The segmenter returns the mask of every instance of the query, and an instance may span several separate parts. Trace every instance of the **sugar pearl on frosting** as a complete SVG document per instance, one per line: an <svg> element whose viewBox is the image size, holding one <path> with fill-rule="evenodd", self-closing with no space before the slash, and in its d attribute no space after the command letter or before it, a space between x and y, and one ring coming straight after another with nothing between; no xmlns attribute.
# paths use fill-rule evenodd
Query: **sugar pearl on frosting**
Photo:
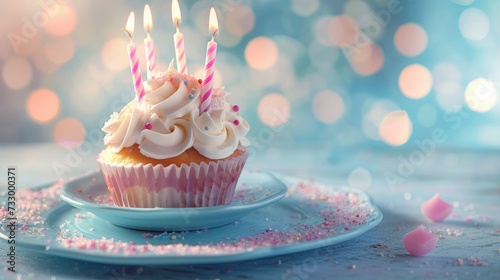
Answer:
<svg viewBox="0 0 500 280"><path fill-rule="evenodd" d="M234 151L240 144L245 146L250 143L244 137L248 131L248 127L242 127L242 122L247 123L232 110L234 104L229 103L223 88L215 88L210 113L194 115L192 113L197 110L200 91L200 85L196 85L197 81L203 84L203 80L188 74L179 73L172 69L155 76L155 78L162 76L161 80L146 84L148 92L147 103L141 104L136 101L130 102L118 113L113 114L103 128L106 133L105 144L111 147L118 152L132 144L138 144L142 154L161 159L172 157L174 153L182 152L194 146L196 141L204 143L205 154L215 158L231 149ZM183 123L177 123L183 130L174 132L163 128L163 124L175 123L178 119ZM235 136L228 133L224 134L224 123L231 125L239 130ZM209 142L225 141L223 149L216 145L205 143L206 138ZM241 123L237 128L233 123L236 118ZM137 108L141 113L135 113ZM215 116L211 112L218 112ZM221 121L222 128L218 128ZM193 116L194 123L190 122ZM187 141L191 139L195 141Z"/></svg>
<svg viewBox="0 0 500 280"><path fill-rule="evenodd" d="M202 79L198 79L198 83L201 84L202 84Z"/></svg>
<svg viewBox="0 0 500 280"><path fill-rule="evenodd" d="M238 126L240 124L239 120L235 120L233 121L234 125Z"/></svg>
<svg viewBox="0 0 500 280"><path fill-rule="evenodd" d="M239 110L239 106L237 105L235 105L232 107L233 111L238 112Z"/></svg>

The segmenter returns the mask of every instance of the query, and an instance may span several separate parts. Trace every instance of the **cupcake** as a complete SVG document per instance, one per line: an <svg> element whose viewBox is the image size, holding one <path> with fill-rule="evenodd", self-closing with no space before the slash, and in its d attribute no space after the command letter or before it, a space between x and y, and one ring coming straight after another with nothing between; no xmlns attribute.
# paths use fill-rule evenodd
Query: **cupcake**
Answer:
<svg viewBox="0 0 500 280"><path fill-rule="evenodd" d="M226 98L229 93L223 88L217 88L213 90L209 111L200 114L200 80L189 74L182 74L173 69L172 63L167 71L157 73L143 84L146 93L140 103L136 98L129 103L118 113L113 113L103 127L105 133L104 142L107 147L98 155L97 160L101 168L107 186L116 206L147 208L159 207L165 208L204 207L228 204L232 199L237 182L249 153L244 148L250 144L245 136L249 130L249 123L239 115L239 107L229 103Z"/></svg>

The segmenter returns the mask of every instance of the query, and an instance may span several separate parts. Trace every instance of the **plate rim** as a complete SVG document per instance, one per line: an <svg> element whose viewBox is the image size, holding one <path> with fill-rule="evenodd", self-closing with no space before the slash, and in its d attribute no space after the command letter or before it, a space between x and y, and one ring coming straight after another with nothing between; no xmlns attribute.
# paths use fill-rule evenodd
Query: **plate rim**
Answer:
<svg viewBox="0 0 500 280"><path fill-rule="evenodd" d="M230 253L225 253L214 255L205 254L191 255L165 254L157 255L152 252L146 254L134 255L115 254L106 252L78 250L67 248L57 243L55 238L46 236L45 239L32 240L23 239L15 244L20 248L30 250L34 252L58 257L69 258L76 260L104 264L127 265L169 265L192 264L204 264L227 263L252 260L267 257L276 257L282 255L295 253L312 250L341 243L358 237L377 226L383 219L383 213L373 202L372 198L366 193L360 190L344 186L336 187L339 190L354 192L363 197L373 211L370 215L370 220L366 223L346 231L339 235L328 236L324 238L306 241L298 243L267 247L261 247L250 250L246 250ZM59 202L51 208L43 213L43 217L47 218L51 213L64 207L74 207L60 198ZM286 186L285 179L292 178L295 182L301 179L287 176L283 180L275 172L266 172L282 183ZM34 189L40 190L51 186L58 182L50 184L45 184ZM8 237L0 230L0 238L6 240ZM50 230L58 231L50 225ZM48 246L45 241L49 240ZM86 174L75 179L88 175Z"/></svg>
<svg viewBox="0 0 500 280"><path fill-rule="evenodd" d="M56 246L46 245L34 242L28 242L24 241L17 244L21 248L44 254L58 257L69 258L76 260L104 264L127 265L168 265L228 263L251 260L268 257L276 257L281 255L290 254L317 249L323 247L335 245L358 237L377 226L383 220L383 213L375 206L372 204L374 210L373 213L377 212L376 218L369 223L363 225L342 234L305 242L281 245L270 247L262 247L249 251L243 251L214 255L182 255L170 254L156 255L151 252L147 254L135 255L113 254L102 252L68 249L54 242ZM0 231L0 238L5 239L6 237ZM67 204L60 207L73 207ZM48 240L55 241L53 239Z"/></svg>

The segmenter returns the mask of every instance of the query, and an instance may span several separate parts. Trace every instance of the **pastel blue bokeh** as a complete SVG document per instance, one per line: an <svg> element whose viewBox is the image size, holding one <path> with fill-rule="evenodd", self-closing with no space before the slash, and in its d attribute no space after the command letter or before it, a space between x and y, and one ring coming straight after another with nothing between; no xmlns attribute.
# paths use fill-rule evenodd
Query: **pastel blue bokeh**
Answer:
<svg viewBox="0 0 500 280"><path fill-rule="evenodd" d="M217 67L226 89L233 93L231 97L251 124L250 138L263 143L277 145L315 144L342 150L362 147L407 148L424 139L431 139L434 130L443 129L446 139L441 147L486 149L498 148L500 132L500 107L496 103L488 112L475 112L465 103L464 92L470 82L481 77L495 85L500 81L499 62L500 19L496 15L500 10L500 2L464 0L430 1L362 0L340 1L294 1L233 0L198 1L180 1L182 14L181 30L185 35L188 69L194 74L203 65L206 43L209 39L207 27L209 6L216 6L221 27L218 37ZM58 122L71 117L82 123L87 133L100 127L112 112L118 110L133 97L129 66L110 69L117 60L113 47L128 39L121 30L130 11L136 11L134 42L141 44L145 34L141 24L144 4L150 4L154 20L152 35L155 40L157 60L165 67L175 57L172 36L175 31L170 14L170 1L118 1L88 2L66 1L76 13L76 26L67 36L55 36L42 26L37 34L18 46L29 49L31 44L34 50L16 52L7 34L22 34L23 18L31 20L49 0L38 2L34 1L2 2L1 14L8 19L1 29L2 73L0 84L3 100L0 104L1 143L61 141L54 136ZM395 110L405 110L411 122L411 136L399 147L393 147L380 139L378 125L384 116ZM413 64L423 65L432 75L431 90L424 98L416 99L405 97L399 85L399 77L404 68ZM37 122L30 115L26 103L31 93L38 88L51 89L60 99L60 111L48 122ZM270 94L282 95L290 105L290 117L278 128L269 128L259 117L259 102ZM422 52L415 56L403 55L395 44L395 35L399 28L410 22L424 29L427 41ZM262 53L262 57L276 60L269 69L260 70L248 64L244 54L252 40L264 37L277 45L278 55ZM354 68L349 53L365 46L361 39L366 39L381 51L382 65L372 73L364 74ZM337 31L335 26L323 26L342 14L355 20L358 30L356 42L346 48L331 43ZM47 70L42 55L59 59L68 49L65 38L74 44L70 60ZM316 96L325 91L336 94L331 110L314 101ZM12 74L12 69L23 69L14 57L28 63L32 74L27 82L15 75L26 75L21 72ZM368 65L359 67L376 67L377 60ZM48 16L49 25L55 18ZM259 53L252 56L259 61ZM254 25L247 21L253 17ZM60 51L52 48L62 46Z"/></svg>

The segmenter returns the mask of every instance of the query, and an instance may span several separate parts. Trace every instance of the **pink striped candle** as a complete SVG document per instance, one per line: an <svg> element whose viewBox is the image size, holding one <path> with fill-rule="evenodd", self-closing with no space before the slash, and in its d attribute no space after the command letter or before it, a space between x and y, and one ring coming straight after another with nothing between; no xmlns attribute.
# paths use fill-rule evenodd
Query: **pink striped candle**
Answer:
<svg viewBox="0 0 500 280"><path fill-rule="evenodd" d="M181 20L181 16L179 4L177 0L172 0L172 19L174 24L176 28L176 32L173 36L174 40L175 51L176 55L177 67L178 72L185 74L187 74L187 70L186 57L184 43L184 38L183 34L179 31L179 24Z"/></svg>
<svg viewBox="0 0 500 280"><path fill-rule="evenodd" d="M213 86L213 80L215 68L216 55L217 47L217 43L213 40L218 30L218 26L217 19L213 6L210 11L210 30L214 30L212 34L212 40L208 42L207 47L205 66L204 76L202 88L200 96L200 114L209 111L210 107L211 97Z"/></svg>
<svg viewBox="0 0 500 280"><path fill-rule="evenodd" d="M140 102L145 94L144 88L142 82L142 76L139 64L139 60L137 52L137 45L132 42L132 37L134 30L134 25L135 17L134 12L131 12L128 18L126 26L124 30L128 35L130 39L130 42L127 47L128 52L131 71L132 76L134 85L135 92L139 102Z"/></svg>
<svg viewBox="0 0 500 280"><path fill-rule="evenodd" d="M144 25L144 28L147 32L147 36L144 40L145 49L147 62L147 76L149 80L155 73L156 69L155 57L154 55L155 51L154 42L150 35L150 32L153 26L153 24L151 12L149 5L146 4L144 10L144 17L143 21Z"/></svg>

